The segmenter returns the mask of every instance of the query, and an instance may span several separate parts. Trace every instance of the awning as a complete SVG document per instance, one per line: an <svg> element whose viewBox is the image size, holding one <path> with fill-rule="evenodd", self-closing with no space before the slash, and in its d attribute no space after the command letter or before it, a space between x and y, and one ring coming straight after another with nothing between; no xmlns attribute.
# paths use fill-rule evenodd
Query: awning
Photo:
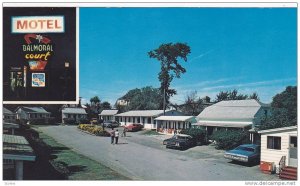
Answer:
<svg viewBox="0 0 300 186"><path fill-rule="evenodd" d="M35 161L36 156L34 155L33 150L30 146L27 140L22 136L11 135L3 134L3 159L19 160L28 161Z"/></svg>
<svg viewBox="0 0 300 186"><path fill-rule="evenodd" d="M195 116L161 116L156 118L153 120L168 121L196 121L195 118Z"/></svg>
<svg viewBox="0 0 300 186"><path fill-rule="evenodd" d="M11 123L7 122L3 122L3 128L8 129L15 128L19 128L19 124Z"/></svg>
<svg viewBox="0 0 300 186"><path fill-rule="evenodd" d="M244 128L248 126L254 124L251 122L244 122L228 121L214 121L202 120L192 125L205 126L222 127L229 127L240 128Z"/></svg>

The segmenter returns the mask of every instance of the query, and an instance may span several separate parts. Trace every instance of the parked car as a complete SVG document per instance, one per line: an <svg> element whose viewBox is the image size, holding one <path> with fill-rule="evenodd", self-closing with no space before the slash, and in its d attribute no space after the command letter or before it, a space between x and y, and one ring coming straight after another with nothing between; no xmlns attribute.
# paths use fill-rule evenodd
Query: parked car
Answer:
<svg viewBox="0 0 300 186"><path fill-rule="evenodd" d="M166 145L168 141L172 140L172 139L176 138L176 135L175 135L170 138L163 140L163 145Z"/></svg>
<svg viewBox="0 0 300 186"><path fill-rule="evenodd" d="M119 125L121 124L116 121L107 120L109 121L104 121L103 125L105 126L103 127L114 128L121 126Z"/></svg>
<svg viewBox="0 0 300 186"><path fill-rule="evenodd" d="M196 141L192 136L184 134L177 134L175 137L167 141L166 148L173 148L182 150L187 149L191 147L196 146Z"/></svg>
<svg viewBox="0 0 300 186"><path fill-rule="evenodd" d="M126 131L133 132L138 131L142 129L143 127L143 125L139 124L131 124L127 126L124 127L128 130Z"/></svg>
<svg viewBox="0 0 300 186"><path fill-rule="evenodd" d="M260 160L260 145L252 144L243 144L232 150L226 151L224 155L225 158L228 159L235 161L250 163L258 163Z"/></svg>

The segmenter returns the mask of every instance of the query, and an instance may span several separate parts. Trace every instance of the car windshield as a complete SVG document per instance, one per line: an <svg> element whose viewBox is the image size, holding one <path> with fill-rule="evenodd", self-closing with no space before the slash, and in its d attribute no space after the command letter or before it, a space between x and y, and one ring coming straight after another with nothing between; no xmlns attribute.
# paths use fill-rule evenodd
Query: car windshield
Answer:
<svg viewBox="0 0 300 186"><path fill-rule="evenodd" d="M177 136L177 139L186 139L186 137L182 136Z"/></svg>
<svg viewBox="0 0 300 186"><path fill-rule="evenodd" d="M247 147L240 146L235 149L237 150L241 150L250 152L254 152L256 150L254 148L248 147Z"/></svg>

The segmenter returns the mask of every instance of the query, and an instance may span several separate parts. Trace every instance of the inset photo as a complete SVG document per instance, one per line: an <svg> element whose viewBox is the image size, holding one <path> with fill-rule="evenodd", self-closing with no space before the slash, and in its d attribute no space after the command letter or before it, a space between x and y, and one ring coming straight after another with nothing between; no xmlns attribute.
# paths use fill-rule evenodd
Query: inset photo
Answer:
<svg viewBox="0 0 300 186"><path fill-rule="evenodd" d="M25 104L32 103L36 104L41 103L58 103L62 104L69 103L76 103L79 96L77 93L78 86L76 81L78 75L76 71L78 63L77 38L78 32L76 28L78 18L75 7L9 7L3 7L3 99L4 103L10 103Z"/></svg>

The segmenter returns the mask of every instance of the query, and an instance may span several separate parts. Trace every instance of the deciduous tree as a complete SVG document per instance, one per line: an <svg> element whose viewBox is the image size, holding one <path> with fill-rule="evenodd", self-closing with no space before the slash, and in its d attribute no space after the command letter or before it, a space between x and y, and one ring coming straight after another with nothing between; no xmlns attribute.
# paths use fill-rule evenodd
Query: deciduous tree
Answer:
<svg viewBox="0 0 300 186"><path fill-rule="evenodd" d="M186 72L186 69L182 66L180 64L178 60L179 59L181 59L186 62L188 54L190 54L190 48L187 44L183 43L166 43L168 44L163 44L159 46L160 47L156 49L149 52L148 53L149 57L151 58L155 58L159 61L161 65L161 69L158 75L158 78L161 84L160 89L160 90L165 99L165 103L169 103L169 101L170 97L176 94L176 90L170 88L170 85L174 77L179 78L180 78L182 74ZM166 107L166 105L165 104L164 107L164 111Z"/></svg>
<svg viewBox="0 0 300 186"><path fill-rule="evenodd" d="M272 114L269 118L265 118L262 122L261 129L267 129L284 127L297 125L297 86L288 86L284 91L274 96L271 104L272 108Z"/></svg>

